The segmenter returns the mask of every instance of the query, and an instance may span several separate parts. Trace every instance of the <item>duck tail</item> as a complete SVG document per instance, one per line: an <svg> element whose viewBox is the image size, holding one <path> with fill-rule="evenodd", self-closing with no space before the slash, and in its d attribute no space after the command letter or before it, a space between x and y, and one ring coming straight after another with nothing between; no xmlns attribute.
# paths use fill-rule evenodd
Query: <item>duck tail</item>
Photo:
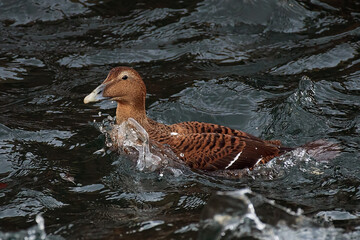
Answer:
<svg viewBox="0 0 360 240"><path fill-rule="evenodd" d="M340 155L342 148L338 143L333 142L323 139L318 139L320 140L313 141L305 144L299 147L306 150L307 154L313 158L318 161L330 161Z"/></svg>
<svg viewBox="0 0 360 240"><path fill-rule="evenodd" d="M281 155L288 152L295 150L297 148L292 147L280 146L279 148L280 152L279 150L279 155Z"/></svg>
<svg viewBox="0 0 360 240"><path fill-rule="evenodd" d="M296 149L296 147L291 147L283 146L280 140L266 140L266 143L278 148L279 150L279 155L281 155L287 152L289 152Z"/></svg>
<svg viewBox="0 0 360 240"><path fill-rule="evenodd" d="M279 146L279 155L285 154L286 153L297 149L301 150L305 150L308 155L313 158L317 161L330 161L339 155L342 149L342 147L337 143L329 141L324 139L320 139L320 140L313 141L305 144L298 147L293 147Z"/></svg>

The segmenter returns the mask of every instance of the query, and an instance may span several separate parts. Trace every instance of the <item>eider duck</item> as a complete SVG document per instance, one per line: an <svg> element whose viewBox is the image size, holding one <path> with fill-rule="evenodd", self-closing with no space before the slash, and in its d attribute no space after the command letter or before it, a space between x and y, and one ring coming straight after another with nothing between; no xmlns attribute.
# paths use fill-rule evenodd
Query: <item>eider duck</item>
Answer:
<svg viewBox="0 0 360 240"><path fill-rule="evenodd" d="M276 140L264 140L244 132L227 127L215 124L192 121L166 125L155 121L147 117L145 107L146 87L139 73L130 67L116 67L111 70L104 82L84 98L84 104L105 100L117 101L116 117L116 124L120 124L130 118L135 119L148 133L150 139L164 145L169 146L176 155L180 159L192 168L211 171L216 170L231 170L247 168L251 168L255 165L261 163L265 163L282 154L293 149L282 146L280 141Z"/></svg>

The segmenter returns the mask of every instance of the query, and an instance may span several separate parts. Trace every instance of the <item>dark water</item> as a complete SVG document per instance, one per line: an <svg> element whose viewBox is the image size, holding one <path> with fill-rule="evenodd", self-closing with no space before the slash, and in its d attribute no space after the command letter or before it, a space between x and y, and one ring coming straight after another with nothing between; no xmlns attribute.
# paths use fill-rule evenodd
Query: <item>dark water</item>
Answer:
<svg viewBox="0 0 360 240"><path fill-rule="evenodd" d="M33 1L0 1L0 238L45 237L41 222L45 220L46 237L54 239L235 239L248 236L258 239L332 239L356 239L360 238L360 42L360 3L356 1L305 0L141 1ZM83 98L102 82L111 68L120 65L133 66L143 77L148 89L147 108L150 117L165 123L193 120L211 122L228 126L268 139L281 139L285 145L295 146L319 139L326 139L338 143L343 149L341 155L329 162L317 162L295 152L281 158L238 179L226 179L197 172L184 171L181 176L165 173L139 171L127 157L106 151L102 154L96 151L105 147L105 136L98 129L103 119L114 115L115 105L109 102L84 106Z"/></svg>

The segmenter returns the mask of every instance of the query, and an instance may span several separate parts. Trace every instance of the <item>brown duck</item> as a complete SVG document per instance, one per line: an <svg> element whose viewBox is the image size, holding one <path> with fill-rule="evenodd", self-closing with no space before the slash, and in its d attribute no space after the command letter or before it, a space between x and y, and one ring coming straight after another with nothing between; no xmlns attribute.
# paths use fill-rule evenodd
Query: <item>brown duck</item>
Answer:
<svg viewBox="0 0 360 240"><path fill-rule="evenodd" d="M120 124L130 118L135 119L148 133L151 139L161 144L167 144L179 158L192 168L207 170L218 170L250 168L259 163L265 163L273 158L293 149L281 146L281 142L277 140L266 141L241 131L232 129L221 125L198 122L185 122L169 125L159 123L147 117L145 109L145 105L146 87L141 77L134 69L127 67L116 67L111 70L104 82L84 98L84 104L104 100L112 100L117 102L116 117L116 123Z"/></svg>

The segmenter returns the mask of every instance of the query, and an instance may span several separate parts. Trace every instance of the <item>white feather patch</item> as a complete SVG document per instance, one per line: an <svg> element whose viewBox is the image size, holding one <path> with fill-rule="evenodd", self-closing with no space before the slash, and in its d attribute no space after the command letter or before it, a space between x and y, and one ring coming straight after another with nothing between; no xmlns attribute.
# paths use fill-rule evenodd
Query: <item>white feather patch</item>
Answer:
<svg viewBox="0 0 360 240"><path fill-rule="evenodd" d="M228 164L229 165L224 168L227 169L233 165L238 159L242 153L242 151L240 152L235 156L234 160L233 160Z"/></svg>

